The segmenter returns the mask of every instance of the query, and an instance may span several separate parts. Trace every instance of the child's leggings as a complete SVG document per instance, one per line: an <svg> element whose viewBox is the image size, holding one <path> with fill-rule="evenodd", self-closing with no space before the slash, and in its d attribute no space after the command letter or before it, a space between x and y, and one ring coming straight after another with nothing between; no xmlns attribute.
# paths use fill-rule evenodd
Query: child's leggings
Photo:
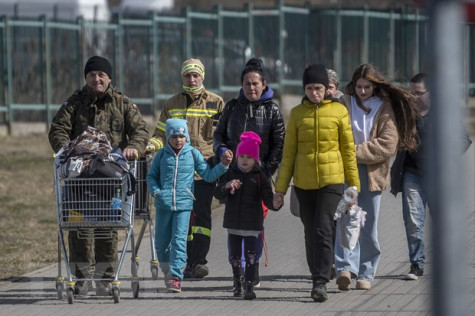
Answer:
<svg viewBox="0 0 475 316"><path fill-rule="evenodd" d="M254 280L255 270L256 257L257 241L257 237L251 236L245 236L247 237L231 234L228 235L229 243L229 251L231 259L231 263L233 271L233 276L236 278L240 278L242 275L241 259L242 251L242 242L244 239L244 249L246 265L245 270L245 274L246 282L251 282Z"/></svg>

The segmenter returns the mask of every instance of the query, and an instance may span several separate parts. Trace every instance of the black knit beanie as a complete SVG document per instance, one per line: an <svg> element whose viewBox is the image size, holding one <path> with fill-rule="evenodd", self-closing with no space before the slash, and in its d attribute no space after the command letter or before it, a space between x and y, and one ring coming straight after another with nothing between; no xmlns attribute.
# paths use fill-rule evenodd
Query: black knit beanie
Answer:
<svg viewBox="0 0 475 316"><path fill-rule="evenodd" d="M93 71L101 71L105 73L109 76L110 79L112 79L112 67L109 61L106 59L102 57L98 56L94 56L90 58L89 58L85 65L84 72L84 74L85 78L88 72Z"/></svg>
<svg viewBox="0 0 475 316"><path fill-rule="evenodd" d="M309 65L305 70L303 74L303 87L305 90L305 86L310 83L316 83L323 84L328 90L329 84L328 74L326 68L321 64L312 64L314 65Z"/></svg>

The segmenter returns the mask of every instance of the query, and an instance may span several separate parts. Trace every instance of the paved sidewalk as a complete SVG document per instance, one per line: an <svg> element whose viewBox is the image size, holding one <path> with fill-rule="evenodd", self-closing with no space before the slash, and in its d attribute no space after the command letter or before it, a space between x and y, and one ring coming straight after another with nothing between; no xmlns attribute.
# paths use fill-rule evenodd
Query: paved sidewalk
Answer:
<svg viewBox="0 0 475 316"><path fill-rule="evenodd" d="M213 212L213 234L209 261L210 275L202 280L184 280L181 294L166 293L162 276L156 281L152 280L149 266L150 252L148 235L143 241L139 253L141 260L139 273L141 277L139 299L133 299L130 281L130 255L126 257L121 273L122 278L120 304L114 304L112 298L99 298L94 295L76 298L73 305L69 305L66 299L58 300L55 285L57 270L55 265L25 275L14 281L0 283L0 315L86 315L90 314L109 315L307 315L432 315L431 298L431 257L432 247L429 239L430 215L426 225L427 247L425 277L418 281L406 281L401 278L409 269L406 240L402 221L400 197L395 198L387 192L383 195L379 227L379 235L382 251L382 255L376 278L370 291L356 291L352 282L352 291L340 292L333 280L328 284L329 298L326 303L314 303L310 297L311 282L305 257L303 227L299 219L291 215L287 207L276 213L271 211L265 224L269 258L269 267L261 263L261 287L256 289L257 299L253 301L238 300L232 297L232 281L231 268L227 262L226 233L222 226L223 208L218 209ZM475 314L475 248L475 205L471 196L467 219L468 229L466 235L470 238L469 261L466 272L469 280L468 302L471 314ZM472 147L470 172L473 176L473 151ZM469 190L473 194L474 180L472 175ZM286 205L290 204L287 196Z"/></svg>

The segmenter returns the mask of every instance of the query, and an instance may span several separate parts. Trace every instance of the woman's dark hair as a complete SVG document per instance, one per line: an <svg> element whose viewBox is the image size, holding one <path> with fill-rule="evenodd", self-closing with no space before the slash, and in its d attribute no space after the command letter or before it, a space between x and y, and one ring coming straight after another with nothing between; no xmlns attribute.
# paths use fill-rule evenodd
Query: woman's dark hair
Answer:
<svg viewBox="0 0 475 316"><path fill-rule="evenodd" d="M364 106L355 91L356 83L360 77L369 81L373 84L373 94L390 103L395 115L397 128L399 136L399 148L410 151L413 151L417 148L418 142L416 127L416 112L413 106L415 101L414 97L409 90L394 85L379 72L373 64L362 64L356 69L350 82L346 85L345 90L346 94L354 96L359 107L361 107L364 111L369 112L369 109Z"/></svg>
<svg viewBox="0 0 475 316"><path fill-rule="evenodd" d="M419 73L415 75L410 79L411 84L412 83L421 83L425 84L427 83L428 75L425 73Z"/></svg>
<svg viewBox="0 0 475 316"><path fill-rule="evenodd" d="M262 82L266 82L265 81L263 70L263 63L261 59L254 57L247 62L245 67L241 75L241 84L243 83L244 77L247 73L254 72L258 73L260 77Z"/></svg>

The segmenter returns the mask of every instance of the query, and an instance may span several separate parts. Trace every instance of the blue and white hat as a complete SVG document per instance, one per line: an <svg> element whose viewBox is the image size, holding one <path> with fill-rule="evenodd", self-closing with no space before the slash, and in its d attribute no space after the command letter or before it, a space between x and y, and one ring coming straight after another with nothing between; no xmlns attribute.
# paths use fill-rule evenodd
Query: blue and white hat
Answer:
<svg viewBox="0 0 475 316"><path fill-rule="evenodd" d="M189 143L190 139L188 131L187 121L183 119L175 118L171 118L166 121L166 126L165 128L167 141L171 136L178 135L185 136Z"/></svg>

